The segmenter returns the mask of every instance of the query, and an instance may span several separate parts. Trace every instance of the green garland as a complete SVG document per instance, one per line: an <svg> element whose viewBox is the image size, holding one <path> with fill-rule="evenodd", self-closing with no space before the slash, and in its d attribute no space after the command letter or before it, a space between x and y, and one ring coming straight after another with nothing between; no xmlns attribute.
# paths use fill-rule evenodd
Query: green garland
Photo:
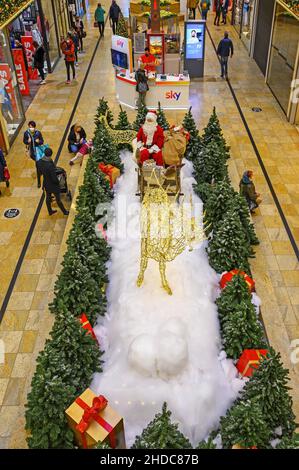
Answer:
<svg viewBox="0 0 299 470"><path fill-rule="evenodd" d="M0 27L7 21L16 13L24 7L28 2L28 0L0 0Z"/></svg>

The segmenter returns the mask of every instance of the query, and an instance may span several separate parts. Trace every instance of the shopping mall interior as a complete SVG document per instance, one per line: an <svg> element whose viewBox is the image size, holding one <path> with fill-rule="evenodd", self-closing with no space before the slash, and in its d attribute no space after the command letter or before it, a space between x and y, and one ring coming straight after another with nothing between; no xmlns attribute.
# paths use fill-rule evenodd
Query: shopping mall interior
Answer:
<svg viewBox="0 0 299 470"><path fill-rule="evenodd" d="M110 0L102 0L105 30L101 37L95 15L98 1L16 1L15 11L0 13L0 144L6 164L0 164L0 279L0 449L71 448L86 447L109 448L229 449L234 448L267 449L299 447L299 122L298 94L299 66L299 2L275 0L239 0L220 3L220 23L214 22L218 1L199 2L188 0L116 0L123 16L114 35L109 18ZM64 177L65 191L56 175L66 216L45 186L46 172L40 188L37 183L36 165L23 142L34 120ZM66 80L68 42L61 42L76 22L76 15L83 21L83 51L78 50L74 79ZM140 234L140 220L148 232L152 203L163 205L158 221L170 229L165 240ZM86 154L70 165L70 129L85 129ZM45 84L41 84L35 61L33 42L44 47ZM180 225L181 234L173 234L173 225L182 221L184 204L191 208L191 235ZM164 164L157 161L168 141L171 157L177 152L178 163ZM238 192L254 180L256 206ZM91 411L102 417L91 424L80 430L84 413ZM156 133L148 130L158 119L164 141L155 140ZM137 69L144 78L148 91L139 91ZM169 438L158 436L161 418L166 427ZM221 68L230 52L227 77ZM48 192L54 213L50 217L46 200ZM146 45L154 62L144 59ZM46 149L41 161L50 159Z"/></svg>

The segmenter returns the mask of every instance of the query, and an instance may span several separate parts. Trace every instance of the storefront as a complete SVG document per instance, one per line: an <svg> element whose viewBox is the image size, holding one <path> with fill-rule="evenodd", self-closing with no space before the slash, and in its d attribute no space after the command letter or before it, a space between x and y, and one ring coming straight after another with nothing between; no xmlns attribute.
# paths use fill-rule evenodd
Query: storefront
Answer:
<svg viewBox="0 0 299 470"><path fill-rule="evenodd" d="M1 135L0 139L1 145L8 149L18 132L19 128L24 121L24 114L40 87L41 80L38 73L33 64L34 42L44 47L45 52L44 73L52 72L60 56L60 37L66 35L69 29L68 10L67 0L33 0L28 2L0 27L0 71L1 75L0 88L0 103L1 107L0 126Z"/></svg>
<svg viewBox="0 0 299 470"><path fill-rule="evenodd" d="M233 7L233 23L238 34L241 39L246 47L250 55L252 55L253 39L254 34L256 11L256 7L259 0L235 0Z"/></svg>
<svg viewBox="0 0 299 470"><path fill-rule="evenodd" d="M277 0L276 2L272 32L270 53L267 74L267 83L289 120L293 123L299 124L298 99L298 90L299 76L298 65L299 53L298 49L299 39L299 17L282 2Z"/></svg>
<svg viewBox="0 0 299 470"><path fill-rule="evenodd" d="M20 90L18 84L16 72L12 57L9 41L9 37L5 30L0 30L0 111L0 145L3 150L7 151L11 143L14 139L23 123L24 123L25 117Z"/></svg>
<svg viewBox="0 0 299 470"><path fill-rule="evenodd" d="M256 17L257 15L256 30L254 44L254 50L253 57L265 77L266 73L268 59L270 43L272 26L274 9L275 4L275 0L263 0L258 2Z"/></svg>

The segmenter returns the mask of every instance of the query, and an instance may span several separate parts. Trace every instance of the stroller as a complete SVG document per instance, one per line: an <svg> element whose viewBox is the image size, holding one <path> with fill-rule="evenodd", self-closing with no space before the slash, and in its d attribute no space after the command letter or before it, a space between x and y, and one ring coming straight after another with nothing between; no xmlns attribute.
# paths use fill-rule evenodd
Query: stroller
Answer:
<svg viewBox="0 0 299 470"><path fill-rule="evenodd" d="M68 187L67 180L67 176L66 172L63 168L59 167L56 167L56 174L59 180L60 192L66 194L66 196L69 200L70 201L72 200L72 196L71 192Z"/></svg>

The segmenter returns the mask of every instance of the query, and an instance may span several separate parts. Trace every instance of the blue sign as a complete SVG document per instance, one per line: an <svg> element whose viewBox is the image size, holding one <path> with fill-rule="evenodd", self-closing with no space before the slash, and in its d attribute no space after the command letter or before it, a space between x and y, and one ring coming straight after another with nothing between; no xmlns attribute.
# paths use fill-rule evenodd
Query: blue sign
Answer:
<svg viewBox="0 0 299 470"><path fill-rule="evenodd" d="M204 52L204 28L205 26L203 22L199 23L192 21L194 22L186 23L185 34L185 59L196 59L203 60Z"/></svg>

